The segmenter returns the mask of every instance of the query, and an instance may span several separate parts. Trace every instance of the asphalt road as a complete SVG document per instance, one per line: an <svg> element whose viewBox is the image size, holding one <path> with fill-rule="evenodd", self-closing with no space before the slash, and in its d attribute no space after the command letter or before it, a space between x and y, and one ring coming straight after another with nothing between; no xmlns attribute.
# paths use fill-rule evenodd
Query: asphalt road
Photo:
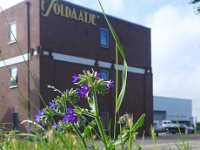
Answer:
<svg viewBox="0 0 200 150"><path fill-rule="evenodd" d="M184 145L185 143L185 147L189 147L188 148L187 150L200 150L200 134L187 134L189 135L182 134L182 136L184 143L182 142L179 134L169 134L163 133L156 137L156 144L153 142L151 137L139 138L137 139L136 144L137 146L140 145L142 146L142 150L177 150L182 149L180 150L185 150ZM135 149L134 147L133 149Z"/></svg>

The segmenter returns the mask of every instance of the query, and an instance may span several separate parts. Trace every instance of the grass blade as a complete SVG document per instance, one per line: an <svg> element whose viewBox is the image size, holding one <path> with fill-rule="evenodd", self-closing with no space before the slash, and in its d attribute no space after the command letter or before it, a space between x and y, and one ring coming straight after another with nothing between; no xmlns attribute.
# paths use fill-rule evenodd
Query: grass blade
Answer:
<svg viewBox="0 0 200 150"><path fill-rule="evenodd" d="M105 14L105 12L101 3L100 0L98 0L99 4L101 8L105 19L111 32L114 39L116 43L117 47L116 51L117 50L119 50L120 53L124 61L123 66L122 81L122 86L118 99L116 100L116 104L115 113L118 113L119 110L123 101L123 100L125 93L126 86L127 76L128 66L126 61L125 52L124 54L124 49L117 35L117 34L111 24L109 20Z"/></svg>

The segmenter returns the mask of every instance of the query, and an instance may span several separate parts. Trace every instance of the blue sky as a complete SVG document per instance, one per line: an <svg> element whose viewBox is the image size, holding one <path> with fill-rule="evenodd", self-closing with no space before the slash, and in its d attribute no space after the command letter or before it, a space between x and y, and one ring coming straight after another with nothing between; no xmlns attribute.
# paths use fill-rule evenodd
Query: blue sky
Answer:
<svg viewBox="0 0 200 150"><path fill-rule="evenodd" d="M200 119L200 46L200 15L196 15L195 12L194 6L190 5L188 0L142 0L138 1L134 0L102 0L102 3L107 13L114 16L139 24L146 26L151 28L152 38L152 56L153 78L153 88L154 96L159 96L192 99L193 103L193 115L197 117L199 121ZM67 0L70 2L81 5L88 8L100 11L100 9L97 0L72 0L74 1ZM4 9L23 0L0 0L0 6Z"/></svg>

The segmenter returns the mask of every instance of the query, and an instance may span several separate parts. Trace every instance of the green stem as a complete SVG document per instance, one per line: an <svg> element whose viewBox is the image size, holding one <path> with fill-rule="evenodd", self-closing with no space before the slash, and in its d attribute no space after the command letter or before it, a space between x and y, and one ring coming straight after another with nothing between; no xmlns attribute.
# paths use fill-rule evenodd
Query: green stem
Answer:
<svg viewBox="0 0 200 150"><path fill-rule="evenodd" d="M188 149L187 148L187 146L186 146L183 138L182 135L180 128L180 125L177 121L178 130L179 134L183 147L184 150Z"/></svg>
<svg viewBox="0 0 200 150"><path fill-rule="evenodd" d="M78 128L74 125L72 125L73 129L74 129L81 140L83 144L85 149L88 149L87 145L84 139L84 138Z"/></svg>
<svg viewBox="0 0 200 150"><path fill-rule="evenodd" d="M119 79L118 74L118 54L117 43L115 49L115 56L116 66L115 70L116 68L115 75L116 73L115 86L116 84L115 89L115 108L114 123L114 140L116 136L116 127L117 113L116 111L117 107L118 93L118 77Z"/></svg>
<svg viewBox="0 0 200 150"><path fill-rule="evenodd" d="M107 140L105 132L100 118L99 113L98 105L97 100L96 91L94 91L93 100L94 100L95 108L95 118L100 134L100 135L102 139L102 141L104 145L106 150L110 149L109 148L108 144L108 140Z"/></svg>
<svg viewBox="0 0 200 150"><path fill-rule="evenodd" d="M95 117L98 116L99 116L99 112L97 99L96 90L94 92L93 99L95 106Z"/></svg>
<svg viewBox="0 0 200 150"><path fill-rule="evenodd" d="M129 150L133 149L132 148L133 137L132 139L133 134L131 132L130 131L129 136L128 149Z"/></svg>

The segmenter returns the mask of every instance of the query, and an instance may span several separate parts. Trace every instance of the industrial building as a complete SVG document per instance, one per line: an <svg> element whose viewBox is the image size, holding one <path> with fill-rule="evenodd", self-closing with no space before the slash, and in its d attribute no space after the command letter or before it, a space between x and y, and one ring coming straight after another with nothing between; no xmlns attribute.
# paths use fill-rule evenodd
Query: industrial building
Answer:
<svg viewBox="0 0 200 150"><path fill-rule="evenodd" d="M6 10L0 14L0 29L1 33L0 40L0 48L1 52L0 69L0 123L16 124L18 118L20 122L26 119L34 119L36 112L44 106L42 100L47 103L58 95L46 86L52 85L62 91L72 87L71 81L73 73L80 73L84 70L91 70L91 68L102 73L105 79L110 79L115 80L115 44L102 13L61 0L28 0L20 3ZM153 120L152 74L151 63L151 29L116 17L108 16L120 39L124 47L128 65L128 79L125 98L121 108L120 114L129 113L133 114L135 122L144 112L146 114L145 123L143 129L148 133ZM106 96L100 98L99 105L104 124L108 124L108 120L112 119L114 114L114 103L115 95L114 90ZM121 75L123 61L120 57L119 63L120 77ZM18 127L21 129L27 129L26 125Z"/></svg>
<svg viewBox="0 0 200 150"><path fill-rule="evenodd" d="M170 120L176 123L177 122L188 124L188 125L193 124L192 107L192 101L191 99L175 98L166 97L154 96L153 99L153 119L156 120Z"/></svg>

